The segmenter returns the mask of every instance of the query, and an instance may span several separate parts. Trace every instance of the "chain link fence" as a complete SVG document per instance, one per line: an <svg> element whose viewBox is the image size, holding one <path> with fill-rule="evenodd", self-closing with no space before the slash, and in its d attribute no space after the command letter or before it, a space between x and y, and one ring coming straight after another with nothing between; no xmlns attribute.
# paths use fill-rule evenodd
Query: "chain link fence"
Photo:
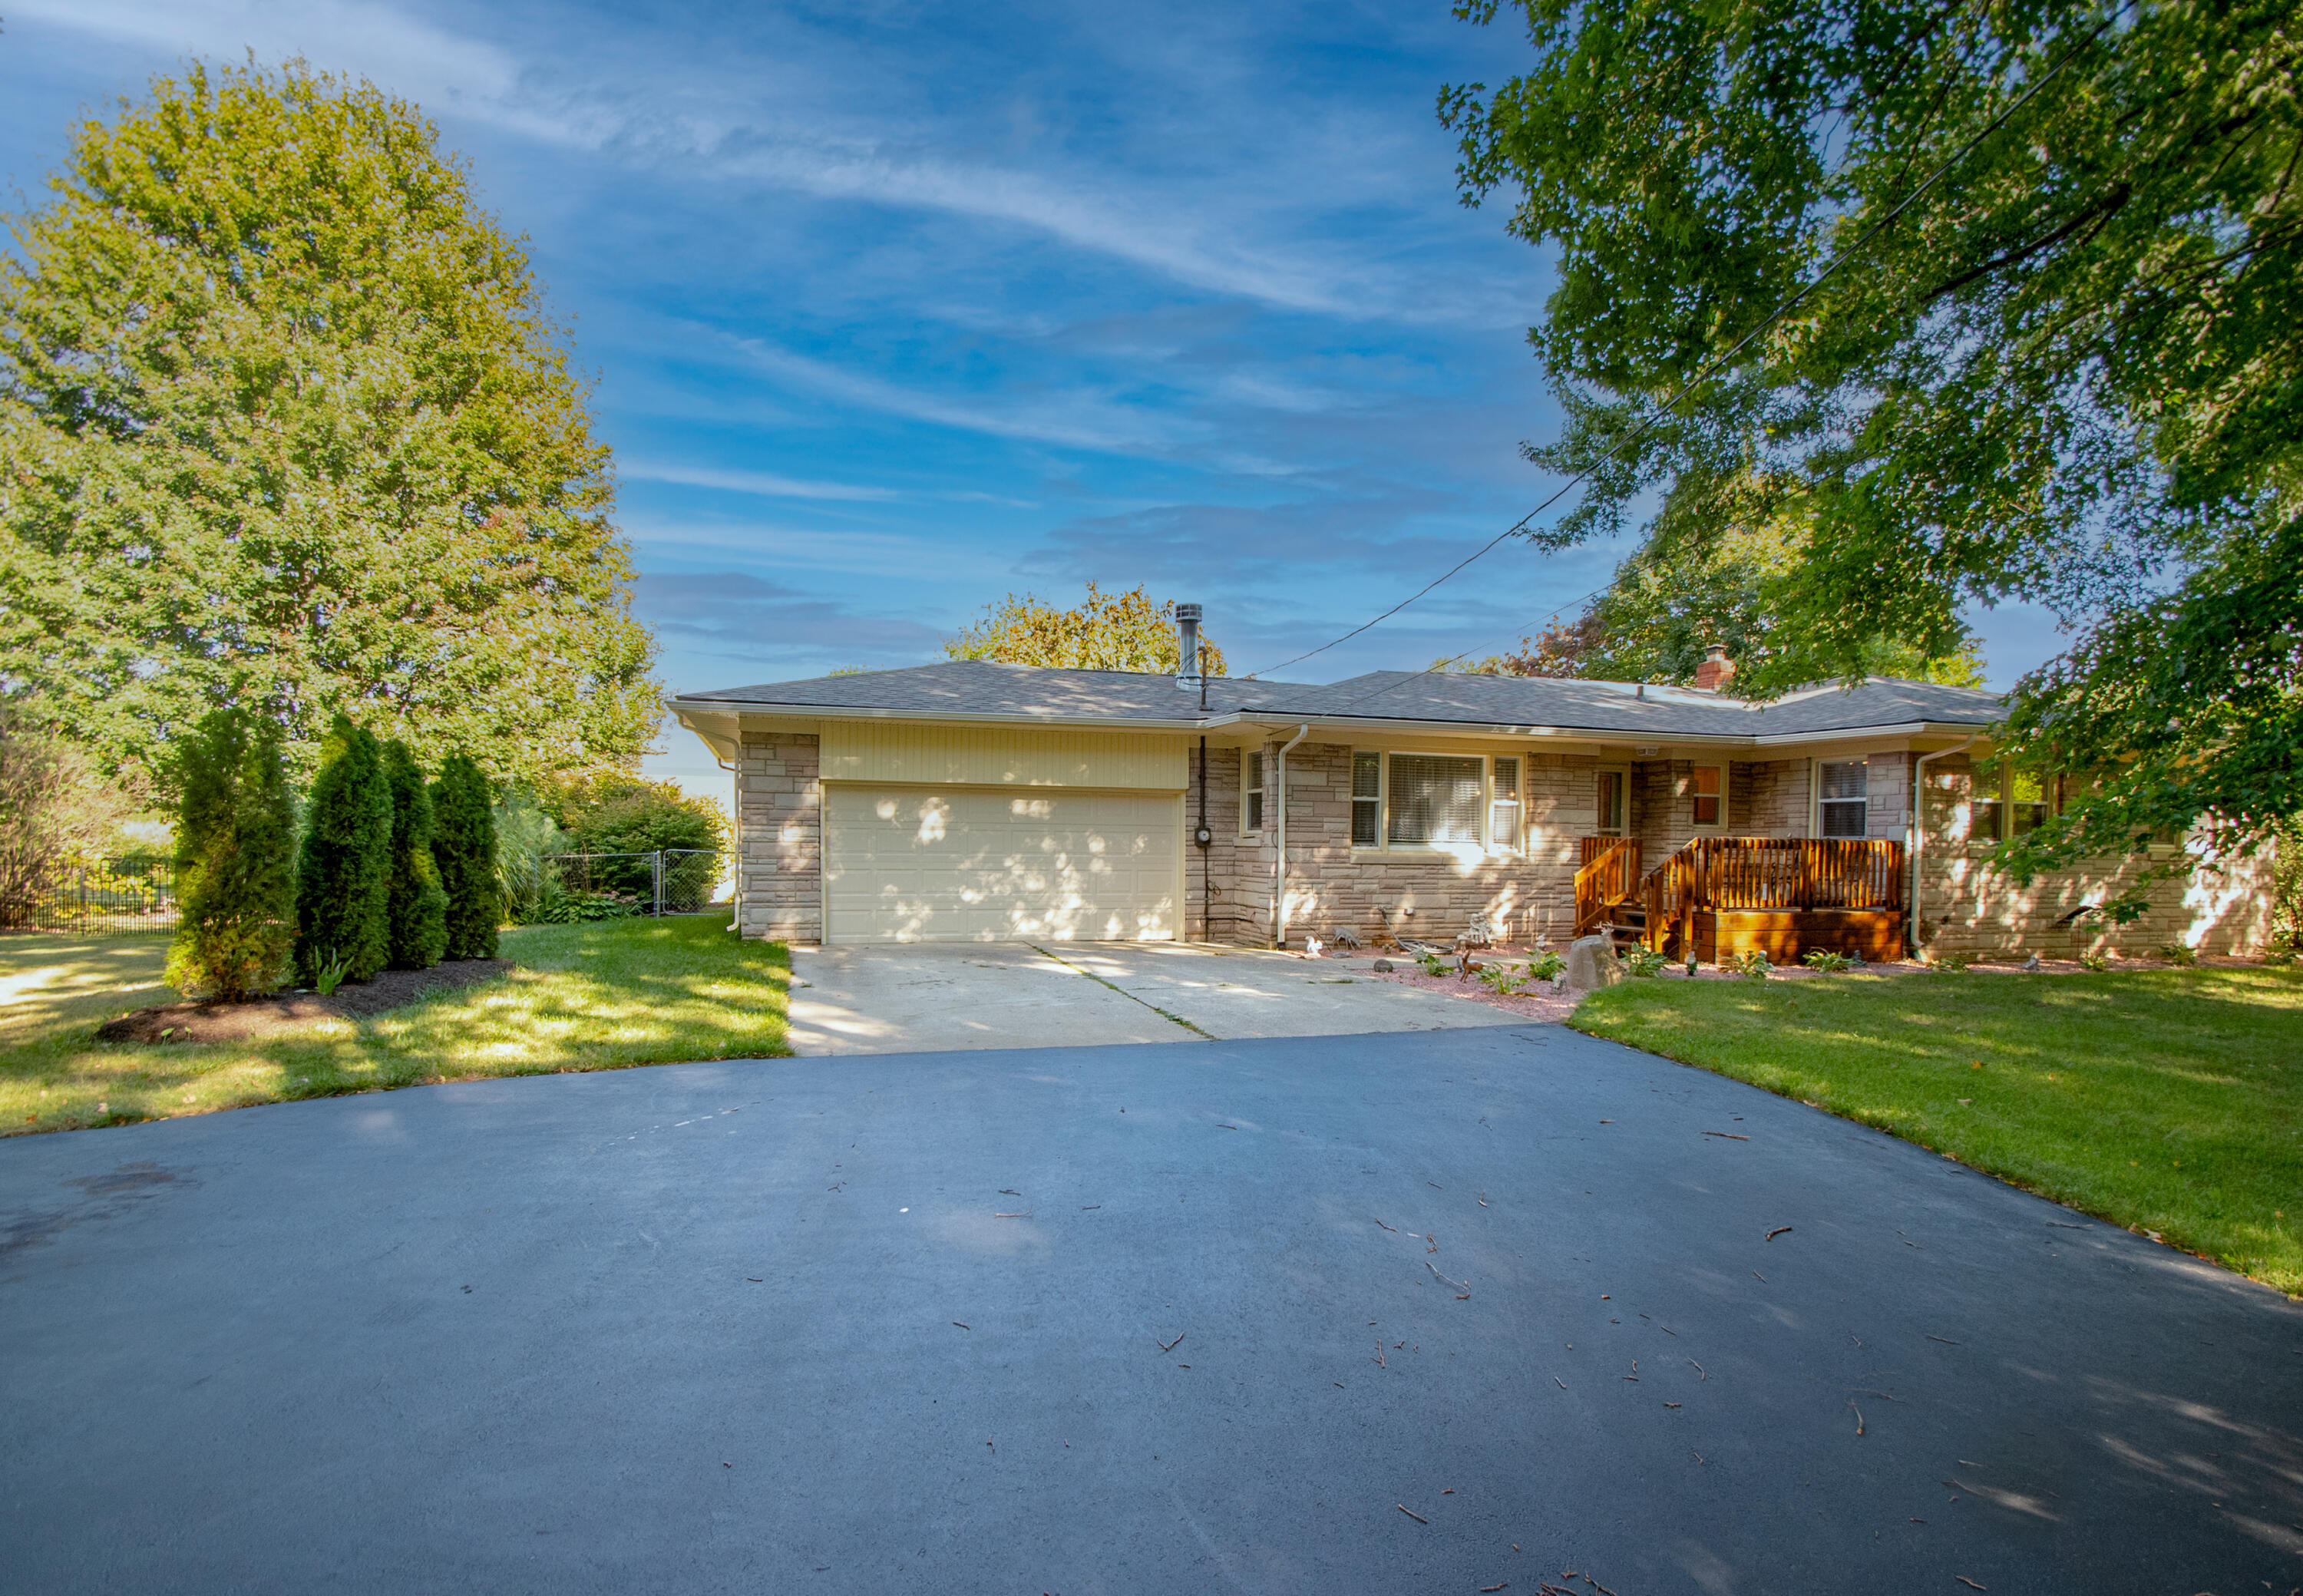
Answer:
<svg viewBox="0 0 2303 1596"><path fill-rule="evenodd" d="M720 856L716 850L665 849L645 852L565 854L545 857L558 891L544 893L545 917L568 922L626 916L698 914L712 910L721 881Z"/></svg>
<svg viewBox="0 0 2303 1596"><path fill-rule="evenodd" d="M103 934L173 931L180 924L173 862L162 859L122 859L61 868L43 888L5 906L4 924L11 929Z"/></svg>

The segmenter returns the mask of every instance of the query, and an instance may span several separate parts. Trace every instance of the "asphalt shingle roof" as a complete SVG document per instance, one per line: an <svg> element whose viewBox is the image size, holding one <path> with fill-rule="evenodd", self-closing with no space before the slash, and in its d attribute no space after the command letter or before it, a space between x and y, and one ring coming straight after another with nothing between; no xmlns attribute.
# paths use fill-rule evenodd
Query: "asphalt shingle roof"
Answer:
<svg viewBox="0 0 2303 1596"><path fill-rule="evenodd" d="M1207 707L1165 675L1049 669L979 661L954 661L911 668L736 688L682 696L682 705L1068 721L1215 722L1233 719L1343 719L1487 727L1511 726L1624 734L1627 737L1776 737L1928 722L1982 726L2000 719L2004 700L1984 690L1875 678L1846 689L1826 686L1762 705L1684 689L1583 680L1384 671L1324 685L1217 678L1208 682Z"/></svg>

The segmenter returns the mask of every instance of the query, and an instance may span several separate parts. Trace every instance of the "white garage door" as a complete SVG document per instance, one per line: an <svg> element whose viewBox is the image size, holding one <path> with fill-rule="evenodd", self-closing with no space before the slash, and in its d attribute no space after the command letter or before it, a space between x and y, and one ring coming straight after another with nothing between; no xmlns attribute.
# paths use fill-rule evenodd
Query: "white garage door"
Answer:
<svg viewBox="0 0 2303 1596"><path fill-rule="evenodd" d="M835 783L825 786L824 875L828 939L836 942L1167 940L1177 935L1183 810L1178 795L957 788L943 790Z"/></svg>

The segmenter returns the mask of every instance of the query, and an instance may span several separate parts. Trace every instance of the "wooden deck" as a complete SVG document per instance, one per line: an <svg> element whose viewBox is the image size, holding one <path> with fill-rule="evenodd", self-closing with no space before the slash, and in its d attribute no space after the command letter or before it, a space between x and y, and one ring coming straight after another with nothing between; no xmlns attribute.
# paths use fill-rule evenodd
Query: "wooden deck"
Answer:
<svg viewBox="0 0 2303 1596"><path fill-rule="evenodd" d="M1897 841L1841 839L1708 838L1696 840L1643 873L1636 839L1586 838L1575 882L1577 935L1601 925L1674 957L1713 963L1759 950L1776 963L1795 962L1810 951L1826 949L1881 961L1902 957L1906 883L1903 847Z"/></svg>

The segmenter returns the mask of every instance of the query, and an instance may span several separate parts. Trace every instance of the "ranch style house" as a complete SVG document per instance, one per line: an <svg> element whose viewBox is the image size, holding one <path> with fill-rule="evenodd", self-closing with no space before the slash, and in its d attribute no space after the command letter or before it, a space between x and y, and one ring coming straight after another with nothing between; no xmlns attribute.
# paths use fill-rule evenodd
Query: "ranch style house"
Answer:
<svg viewBox="0 0 2303 1596"><path fill-rule="evenodd" d="M1989 736L2003 704L1987 691L1881 678L1815 687L1761 705L1732 695L1733 665L1716 649L1692 687L1384 671L1328 685L1052 669L967 660L681 696L672 708L736 776L738 928L745 934L799 943L1179 940L1266 947L1389 933L1447 943L1479 917L1499 941L1556 944L1599 927L1705 963L1758 949L1779 963L1821 947L1882 959L1919 952L2062 956L2183 943L2200 952L2258 951L2271 933L2267 861L2157 884L2144 919L2119 926L2091 912L2135 866L2116 859L2019 884L1996 865L1999 846L2054 812L2073 779L1996 758ZM1183 606L1182 659L1197 659L1195 606Z"/></svg>

